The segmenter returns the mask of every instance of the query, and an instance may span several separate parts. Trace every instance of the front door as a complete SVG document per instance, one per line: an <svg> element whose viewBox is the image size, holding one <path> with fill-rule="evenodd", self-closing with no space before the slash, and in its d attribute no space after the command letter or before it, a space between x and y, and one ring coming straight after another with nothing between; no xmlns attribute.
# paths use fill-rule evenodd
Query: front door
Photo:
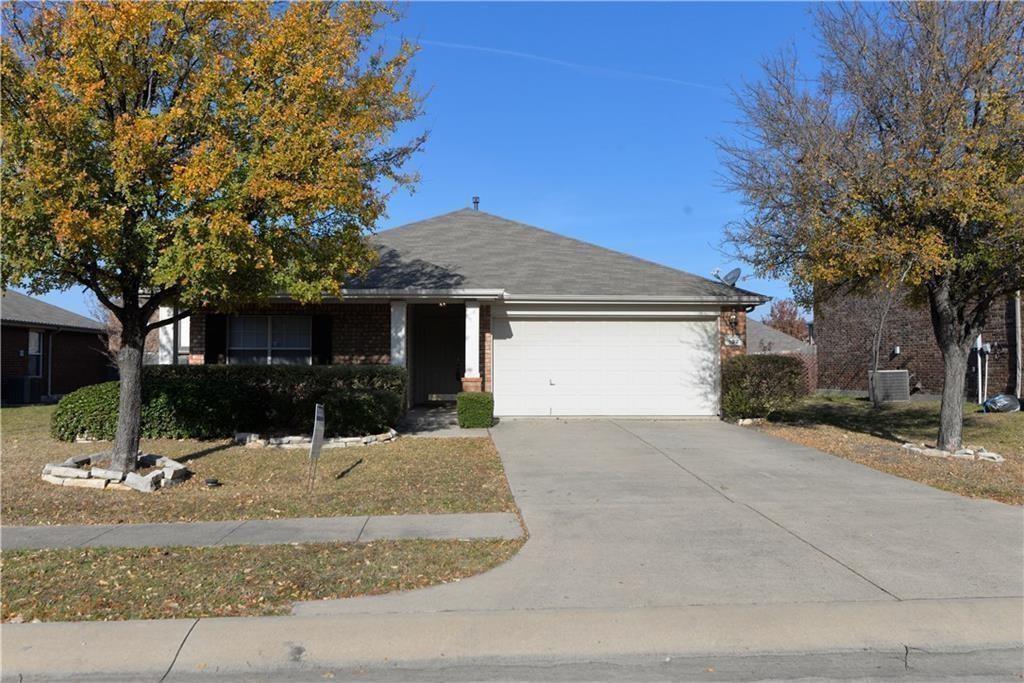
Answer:
<svg viewBox="0 0 1024 683"><path fill-rule="evenodd" d="M464 371L464 341L465 309L463 304L416 304L411 307L411 362L412 394L414 404L454 400L461 387L461 378Z"/></svg>

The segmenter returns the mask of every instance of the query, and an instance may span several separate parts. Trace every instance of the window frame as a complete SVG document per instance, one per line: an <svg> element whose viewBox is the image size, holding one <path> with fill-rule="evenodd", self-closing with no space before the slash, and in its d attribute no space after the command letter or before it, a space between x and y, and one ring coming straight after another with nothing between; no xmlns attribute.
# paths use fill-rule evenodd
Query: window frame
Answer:
<svg viewBox="0 0 1024 683"><path fill-rule="evenodd" d="M230 365L250 365L254 364L273 365L274 351L305 351L308 355L308 360L304 365L313 365L313 355L312 351L313 343L313 315L262 314L245 314L228 317L228 325L226 349L226 362ZM306 321L309 342L307 346L275 346L273 336L273 322L275 318L302 319ZM232 346L232 327L239 318L265 318L266 329L265 346ZM263 363L232 362L232 352L254 352L263 351Z"/></svg>
<svg viewBox="0 0 1024 683"><path fill-rule="evenodd" d="M43 367L43 330L29 329L28 334L26 350L26 377L42 377ZM32 352L32 334L37 335L38 343L38 347L35 353ZM32 362L33 357L38 358L37 372L32 372Z"/></svg>

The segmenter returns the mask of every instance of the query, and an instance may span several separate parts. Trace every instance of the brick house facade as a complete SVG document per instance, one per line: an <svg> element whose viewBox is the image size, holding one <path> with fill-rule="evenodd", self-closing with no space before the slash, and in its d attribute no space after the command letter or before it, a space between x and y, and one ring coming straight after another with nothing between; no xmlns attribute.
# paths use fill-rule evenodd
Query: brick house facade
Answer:
<svg viewBox="0 0 1024 683"><path fill-rule="evenodd" d="M84 386L116 378L116 370L108 353L106 335L100 323L14 292L6 292L4 296L4 317L0 322L0 399L6 404L33 403L56 398Z"/></svg>
<svg viewBox="0 0 1024 683"><path fill-rule="evenodd" d="M721 360L745 352L747 313L768 297L479 211L464 209L375 234L371 240L382 256L377 266L344 287L343 299L303 306L281 295L267 304L231 312L201 311L161 331L160 362L199 364L390 364L408 369L410 405L452 400L459 391L490 391L497 416L560 415L718 415ZM175 316L173 310L160 309L161 320Z"/></svg>
<svg viewBox="0 0 1024 683"><path fill-rule="evenodd" d="M313 346L326 350L326 355L314 354L314 364L387 364L391 363L390 308L389 303L344 303L300 304L291 302L242 307L233 315L293 315L310 316L313 320ZM190 316L188 362L193 365L210 364L222 364L226 362L226 332L216 331L211 337L219 340L215 348L209 344L211 328L226 326L229 316L208 312L199 312ZM490 391L492 387L492 343L490 305L481 305L479 326L481 373L480 390Z"/></svg>
<svg viewBox="0 0 1024 683"><path fill-rule="evenodd" d="M843 296L815 306L814 317L815 338L818 350L818 388L867 391L867 378L874 331L872 318L877 315L877 299L863 296ZM902 298L897 298L889 312L883 332L879 365L881 369L907 369L910 373L910 387L923 393L934 394L941 392L944 370L942 356L934 336L930 314L926 306L916 306ZM988 395L1017 392L1019 341L1017 337L1019 305L1015 296L1005 296L993 305L981 334L983 342L992 344L993 352L987 357L988 375ZM966 391L968 397L977 397L978 355L972 351L969 360Z"/></svg>

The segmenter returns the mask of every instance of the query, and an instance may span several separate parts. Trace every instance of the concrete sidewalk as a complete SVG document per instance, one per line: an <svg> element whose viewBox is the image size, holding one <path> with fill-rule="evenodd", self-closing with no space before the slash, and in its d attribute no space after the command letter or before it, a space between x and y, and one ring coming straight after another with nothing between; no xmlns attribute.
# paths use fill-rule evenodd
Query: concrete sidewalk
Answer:
<svg viewBox="0 0 1024 683"><path fill-rule="evenodd" d="M453 666L467 662L591 662L616 657L671 658L702 655L741 655L836 652L889 652L908 657L912 651L951 652L1020 650L1020 600L997 598L973 600L874 601L814 604L728 605L633 609L460 611L429 614L375 614L292 617L186 619L150 621L4 624L2 643L3 678L9 680L38 678L173 680L180 678L228 676L269 680L303 674L313 679L342 668L384 665L396 667L434 661Z"/></svg>
<svg viewBox="0 0 1024 683"><path fill-rule="evenodd" d="M368 542L374 540L516 538L523 534L517 516L512 513L464 513L460 514L432 514L219 521L207 522L64 526L29 526L0 528L0 546L3 550L87 547L217 546L279 544L313 542Z"/></svg>

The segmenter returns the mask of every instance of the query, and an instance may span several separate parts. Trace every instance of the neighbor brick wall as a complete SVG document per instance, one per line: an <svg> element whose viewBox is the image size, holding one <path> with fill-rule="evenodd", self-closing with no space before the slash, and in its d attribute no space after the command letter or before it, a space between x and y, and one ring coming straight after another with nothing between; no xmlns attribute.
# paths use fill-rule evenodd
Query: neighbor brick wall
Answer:
<svg viewBox="0 0 1024 683"><path fill-rule="evenodd" d="M32 328L41 331L42 366L40 376L32 380L31 400L36 401L48 391L48 379L53 379L49 389L55 395L62 395L84 386L116 378L116 372L106 351L106 339L97 333L75 332L66 330L55 333L51 330ZM28 363L28 327L5 326L2 329L0 356L0 372L3 378L22 377L26 375ZM49 370L53 362L52 376Z"/></svg>
<svg viewBox="0 0 1024 683"><path fill-rule="evenodd" d="M0 364L3 378L24 376L27 370L28 328L12 327L4 325L0 330L0 345Z"/></svg>
<svg viewBox="0 0 1024 683"><path fill-rule="evenodd" d="M818 388L867 391L867 379L874 328L872 320L878 309L877 297L853 296L845 295L815 306L814 325L818 354ZM928 306L915 306L898 296L888 315L883 333L879 367L883 369L909 369L911 387L918 385L924 393L939 393L942 387L944 370L941 353L935 339ZM982 333L983 341L993 343L996 349L989 359L989 395L1014 390L1016 372L1015 363L1014 299L1008 295L994 304ZM972 352L969 364L967 390L969 396L976 392L976 358ZM897 344L901 349L900 355L893 357L890 353Z"/></svg>
<svg viewBox="0 0 1024 683"><path fill-rule="evenodd" d="M746 311L742 308L723 308L719 316L719 336L721 361L724 362L727 358L737 355L742 355L746 353ZM742 340L742 346L727 346L725 342L726 337L733 334L738 335ZM732 314L736 316L735 329L731 321Z"/></svg>
<svg viewBox="0 0 1024 683"><path fill-rule="evenodd" d="M328 315L332 317L331 334L332 364L386 364L390 362L390 303L345 303L311 304L306 305L288 302L244 307L236 314L267 315ZM201 312L191 315L190 334L190 364L204 364L206 330L205 314Z"/></svg>
<svg viewBox="0 0 1024 683"><path fill-rule="evenodd" d="M117 378L117 374L107 350L106 338L95 333L63 331L53 335L53 369L51 390L53 394L62 395L84 386L98 383ZM49 349L49 337L50 333L46 333L44 340L44 359ZM44 373L43 386L46 387L46 378Z"/></svg>

